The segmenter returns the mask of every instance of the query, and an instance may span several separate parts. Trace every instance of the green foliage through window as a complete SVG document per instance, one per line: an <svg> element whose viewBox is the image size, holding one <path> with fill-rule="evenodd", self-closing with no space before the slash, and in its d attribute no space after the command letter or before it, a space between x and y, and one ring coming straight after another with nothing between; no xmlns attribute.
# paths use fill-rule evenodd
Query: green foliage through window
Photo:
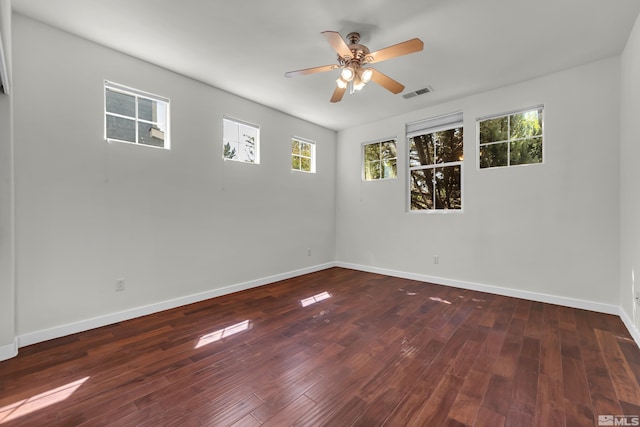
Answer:
<svg viewBox="0 0 640 427"><path fill-rule="evenodd" d="M479 145L479 164L481 169L488 168L541 163L543 159L543 107L494 118L478 121Z"/></svg>
<svg viewBox="0 0 640 427"><path fill-rule="evenodd" d="M294 138L291 142L292 156L292 170L315 173L315 143Z"/></svg>
<svg viewBox="0 0 640 427"><path fill-rule="evenodd" d="M364 159L364 179L368 181L373 180L395 178L397 177L397 152L395 139L386 141L373 143L363 145Z"/></svg>

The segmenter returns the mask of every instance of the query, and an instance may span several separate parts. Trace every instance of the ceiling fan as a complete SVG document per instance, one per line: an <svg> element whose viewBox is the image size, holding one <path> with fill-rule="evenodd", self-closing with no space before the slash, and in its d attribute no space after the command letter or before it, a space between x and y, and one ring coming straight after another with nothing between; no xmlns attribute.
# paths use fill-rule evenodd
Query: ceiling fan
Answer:
<svg viewBox="0 0 640 427"><path fill-rule="evenodd" d="M424 45L420 39L416 38L372 52L365 46L360 44L360 34L356 32L349 33L346 38L348 45L340 34L334 31L325 31L321 33L338 54L338 64L334 64L292 71L285 73L285 77L291 77L329 71L339 68L343 69L337 81L337 86L331 98L331 103L339 102L348 88L351 94L361 89L370 81L377 83L394 94L404 91L404 86L398 82L377 70L365 65L384 61L396 57L416 52L421 51Z"/></svg>

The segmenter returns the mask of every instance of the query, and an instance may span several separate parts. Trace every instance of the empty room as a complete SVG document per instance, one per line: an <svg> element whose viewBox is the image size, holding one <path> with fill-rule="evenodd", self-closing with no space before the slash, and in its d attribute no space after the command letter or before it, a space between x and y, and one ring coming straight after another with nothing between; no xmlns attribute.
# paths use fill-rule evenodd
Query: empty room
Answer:
<svg viewBox="0 0 640 427"><path fill-rule="evenodd" d="M640 270L640 119L640 3L636 0L480 0L335 1L0 0L0 426L536 426L547 427L640 425L640 288L634 281Z"/></svg>

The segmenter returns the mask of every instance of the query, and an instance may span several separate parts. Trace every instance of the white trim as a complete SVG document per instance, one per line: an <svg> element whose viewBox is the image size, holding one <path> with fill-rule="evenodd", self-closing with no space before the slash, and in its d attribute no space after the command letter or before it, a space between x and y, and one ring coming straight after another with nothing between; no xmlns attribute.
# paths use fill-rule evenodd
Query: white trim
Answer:
<svg viewBox="0 0 640 427"><path fill-rule="evenodd" d="M264 285L334 267L335 263L330 262L288 272L207 291L135 308L75 322L24 334L17 337L17 348L72 334L143 316L224 295ZM3 355L3 348L0 346L0 356Z"/></svg>
<svg viewBox="0 0 640 427"><path fill-rule="evenodd" d="M12 344L8 344L6 345L0 346L0 361L8 360L9 359L15 357L18 353L18 346L17 337Z"/></svg>
<svg viewBox="0 0 640 427"><path fill-rule="evenodd" d="M346 268L380 274L396 277L426 282L453 287L524 299L581 309L616 315L620 314L620 308L615 305L564 297L541 293L520 290L496 286L426 275L399 271L342 262L337 262L335 266Z"/></svg>
<svg viewBox="0 0 640 427"><path fill-rule="evenodd" d="M632 319L622 307L619 307L619 315L624 324L637 345L640 347L640 332L632 320Z"/></svg>

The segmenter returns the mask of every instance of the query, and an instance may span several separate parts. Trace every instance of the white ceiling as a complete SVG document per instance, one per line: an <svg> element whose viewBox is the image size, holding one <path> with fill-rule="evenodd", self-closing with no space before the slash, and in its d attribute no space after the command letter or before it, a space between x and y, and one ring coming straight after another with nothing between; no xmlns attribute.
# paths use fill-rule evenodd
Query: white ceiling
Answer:
<svg viewBox="0 0 640 427"><path fill-rule="evenodd" d="M484 91L621 53L640 8L639 0L242 0L11 0L14 11L83 37L297 117L337 130L414 110L455 98ZM372 82L356 95L345 95L341 103L329 103L339 71L289 78L283 77L286 71L336 63L336 54L320 34L324 30L338 31L344 36L353 30L361 33L361 42L373 51L416 37L424 40L424 51L392 59L375 65L377 69L405 85L405 93L431 86L434 92L409 99L394 95Z"/></svg>

